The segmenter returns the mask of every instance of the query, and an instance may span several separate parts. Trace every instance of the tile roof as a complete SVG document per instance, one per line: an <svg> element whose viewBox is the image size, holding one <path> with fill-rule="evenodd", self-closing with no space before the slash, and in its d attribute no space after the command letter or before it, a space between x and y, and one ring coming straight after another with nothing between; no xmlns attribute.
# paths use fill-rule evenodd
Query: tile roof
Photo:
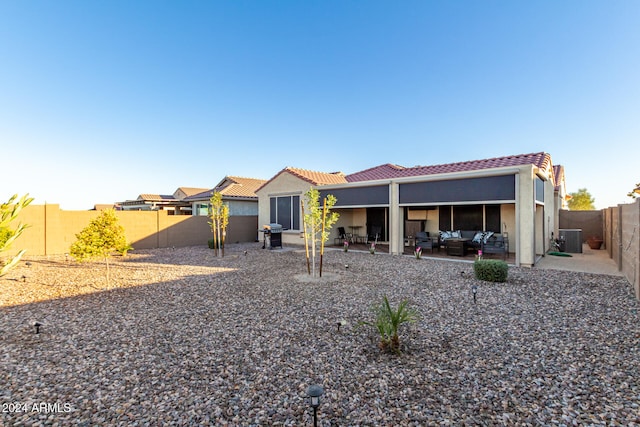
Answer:
<svg viewBox="0 0 640 427"><path fill-rule="evenodd" d="M266 180L233 176L227 176L215 187L190 196L185 198L184 201L194 200L209 199L214 191L220 192L225 197L250 198L257 198L255 191L266 182Z"/></svg>
<svg viewBox="0 0 640 427"><path fill-rule="evenodd" d="M529 165L530 164L536 166L541 169L546 170L551 166L551 159L550 155L544 152L523 154L494 158L428 166L405 167L391 164L385 164L348 175L346 177L347 182L355 182L398 178L459 172L490 169L503 167Z"/></svg>
<svg viewBox="0 0 640 427"><path fill-rule="evenodd" d="M218 189L224 196L233 197L248 197L257 198L255 191L267 181L262 179L249 178L233 176L228 176L228 184Z"/></svg>
<svg viewBox="0 0 640 427"><path fill-rule="evenodd" d="M288 173L308 182L313 185L319 185L338 184L347 183L345 176L342 172L334 172L328 173L308 170L304 169L289 167L285 167L273 177L258 188L257 191L265 185L284 173Z"/></svg>
<svg viewBox="0 0 640 427"><path fill-rule="evenodd" d="M207 190L206 188L202 188L184 187L180 187L176 190L178 191L182 191L185 195L186 197L201 193L202 192Z"/></svg>
<svg viewBox="0 0 640 427"><path fill-rule="evenodd" d="M147 194L146 194L140 194L137 199L139 201L145 200L150 201L176 201L175 197L172 195Z"/></svg>
<svg viewBox="0 0 640 427"><path fill-rule="evenodd" d="M345 175L343 173L339 172L326 173L290 167L286 167L285 170L298 177L315 185L329 184L333 184L346 183Z"/></svg>
<svg viewBox="0 0 640 427"><path fill-rule="evenodd" d="M562 184L565 178L564 175L564 167L561 165L554 165L553 168L553 172L555 191L559 191Z"/></svg>

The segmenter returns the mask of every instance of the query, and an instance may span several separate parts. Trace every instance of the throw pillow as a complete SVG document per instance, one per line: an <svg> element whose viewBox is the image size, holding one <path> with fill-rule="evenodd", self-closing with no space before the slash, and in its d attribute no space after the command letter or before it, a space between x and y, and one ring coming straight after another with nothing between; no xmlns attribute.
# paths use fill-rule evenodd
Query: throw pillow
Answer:
<svg viewBox="0 0 640 427"><path fill-rule="evenodd" d="M443 240L444 240L448 239L452 237L450 231L439 231L440 235L440 239Z"/></svg>
<svg viewBox="0 0 640 427"><path fill-rule="evenodd" d="M477 243L481 243L482 240L484 236L484 232L480 231L476 232L472 240L472 242Z"/></svg>
<svg viewBox="0 0 640 427"><path fill-rule="evenodd" d="M451 231L451 237L454 238L461 238L461 234L460 230L456 230L458 231Z"/></svg>
<svg viewBox="0 0 640 427"><path fill-rule="evenodd" d="M490 237L494 235L494 232L488 231L489 232L485 232L483 239L484 243L486 244L488 241Z"/></svg>

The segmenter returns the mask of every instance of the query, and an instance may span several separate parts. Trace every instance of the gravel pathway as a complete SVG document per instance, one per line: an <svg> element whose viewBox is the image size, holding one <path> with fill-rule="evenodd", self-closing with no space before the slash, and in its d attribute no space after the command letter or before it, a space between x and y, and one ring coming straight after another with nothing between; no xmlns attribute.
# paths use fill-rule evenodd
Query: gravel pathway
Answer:
<svg viewBox="0 0 640 427"><path fill-rule="evenodd" d="M32 258L0 280L0 426L193 425L240 426L312 425L313 418L306 400L306 387L318 383L325 388L317 419L321 426L538 425L565 425L640 426L640 305L623 277L510 267L508 282L499 284L475 281L471 264L368 253L329 251L324 256L324 279L308 281L303 251L264 251L258 243L230 246L224 259L215 258L211 249L197 247L132 252L129 257L112 259L108 291L104 264L78 264L64 257ZM406 298L421 315L420 321L402 329L402 355L380 353L375 332L356 323L372 318L370 307L386 294L394 305ZM471 287L478 284L477 304L473 302ZM33 321L43 324L36 335Z"/></svg>

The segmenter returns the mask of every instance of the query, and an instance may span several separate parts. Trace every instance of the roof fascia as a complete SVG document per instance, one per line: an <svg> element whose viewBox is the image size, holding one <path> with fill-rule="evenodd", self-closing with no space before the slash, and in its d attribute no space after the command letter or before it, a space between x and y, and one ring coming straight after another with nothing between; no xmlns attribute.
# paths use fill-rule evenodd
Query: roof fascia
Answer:
<svg viewBox="0 0 640 427"><path fill-rule="evenodd" d="M452 179L460 179L476 177L495 176L508 175L516 173L521 173L532 168L537 168L531 164L530 165L512 166L471 171L454 172L448 173L413 176L379 180L361 181L345 184L316 186L315 188L324 190L331 189L366 187L377 185L387 185L393 183L407 183L431 181L438 181Z"/></svg>

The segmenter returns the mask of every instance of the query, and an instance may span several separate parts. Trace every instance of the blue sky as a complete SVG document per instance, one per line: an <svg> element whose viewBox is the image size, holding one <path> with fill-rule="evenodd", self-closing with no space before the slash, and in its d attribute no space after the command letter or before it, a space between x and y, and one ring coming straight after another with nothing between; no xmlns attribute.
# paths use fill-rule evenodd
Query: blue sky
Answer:
<svg viewBox="0 0 640 427"><path fill-rule="evenodd" d="M350 173L388 162L406 166L439 164L542 151L551 153L554 163L565 166L568 192L586 188L595 197L597 209L631 201L626 195L640 179L638 170L640 125L640 1L616 1L244 1L36 1L0 0L0 144L2 148L1 202L14 193L30 193L38 204L57 203L64 209L90 209L95 204L133 199L142 193L172 194L179 186L211 188L227 174L268 179L287 166L329 172L338 170Z"/></svg>

